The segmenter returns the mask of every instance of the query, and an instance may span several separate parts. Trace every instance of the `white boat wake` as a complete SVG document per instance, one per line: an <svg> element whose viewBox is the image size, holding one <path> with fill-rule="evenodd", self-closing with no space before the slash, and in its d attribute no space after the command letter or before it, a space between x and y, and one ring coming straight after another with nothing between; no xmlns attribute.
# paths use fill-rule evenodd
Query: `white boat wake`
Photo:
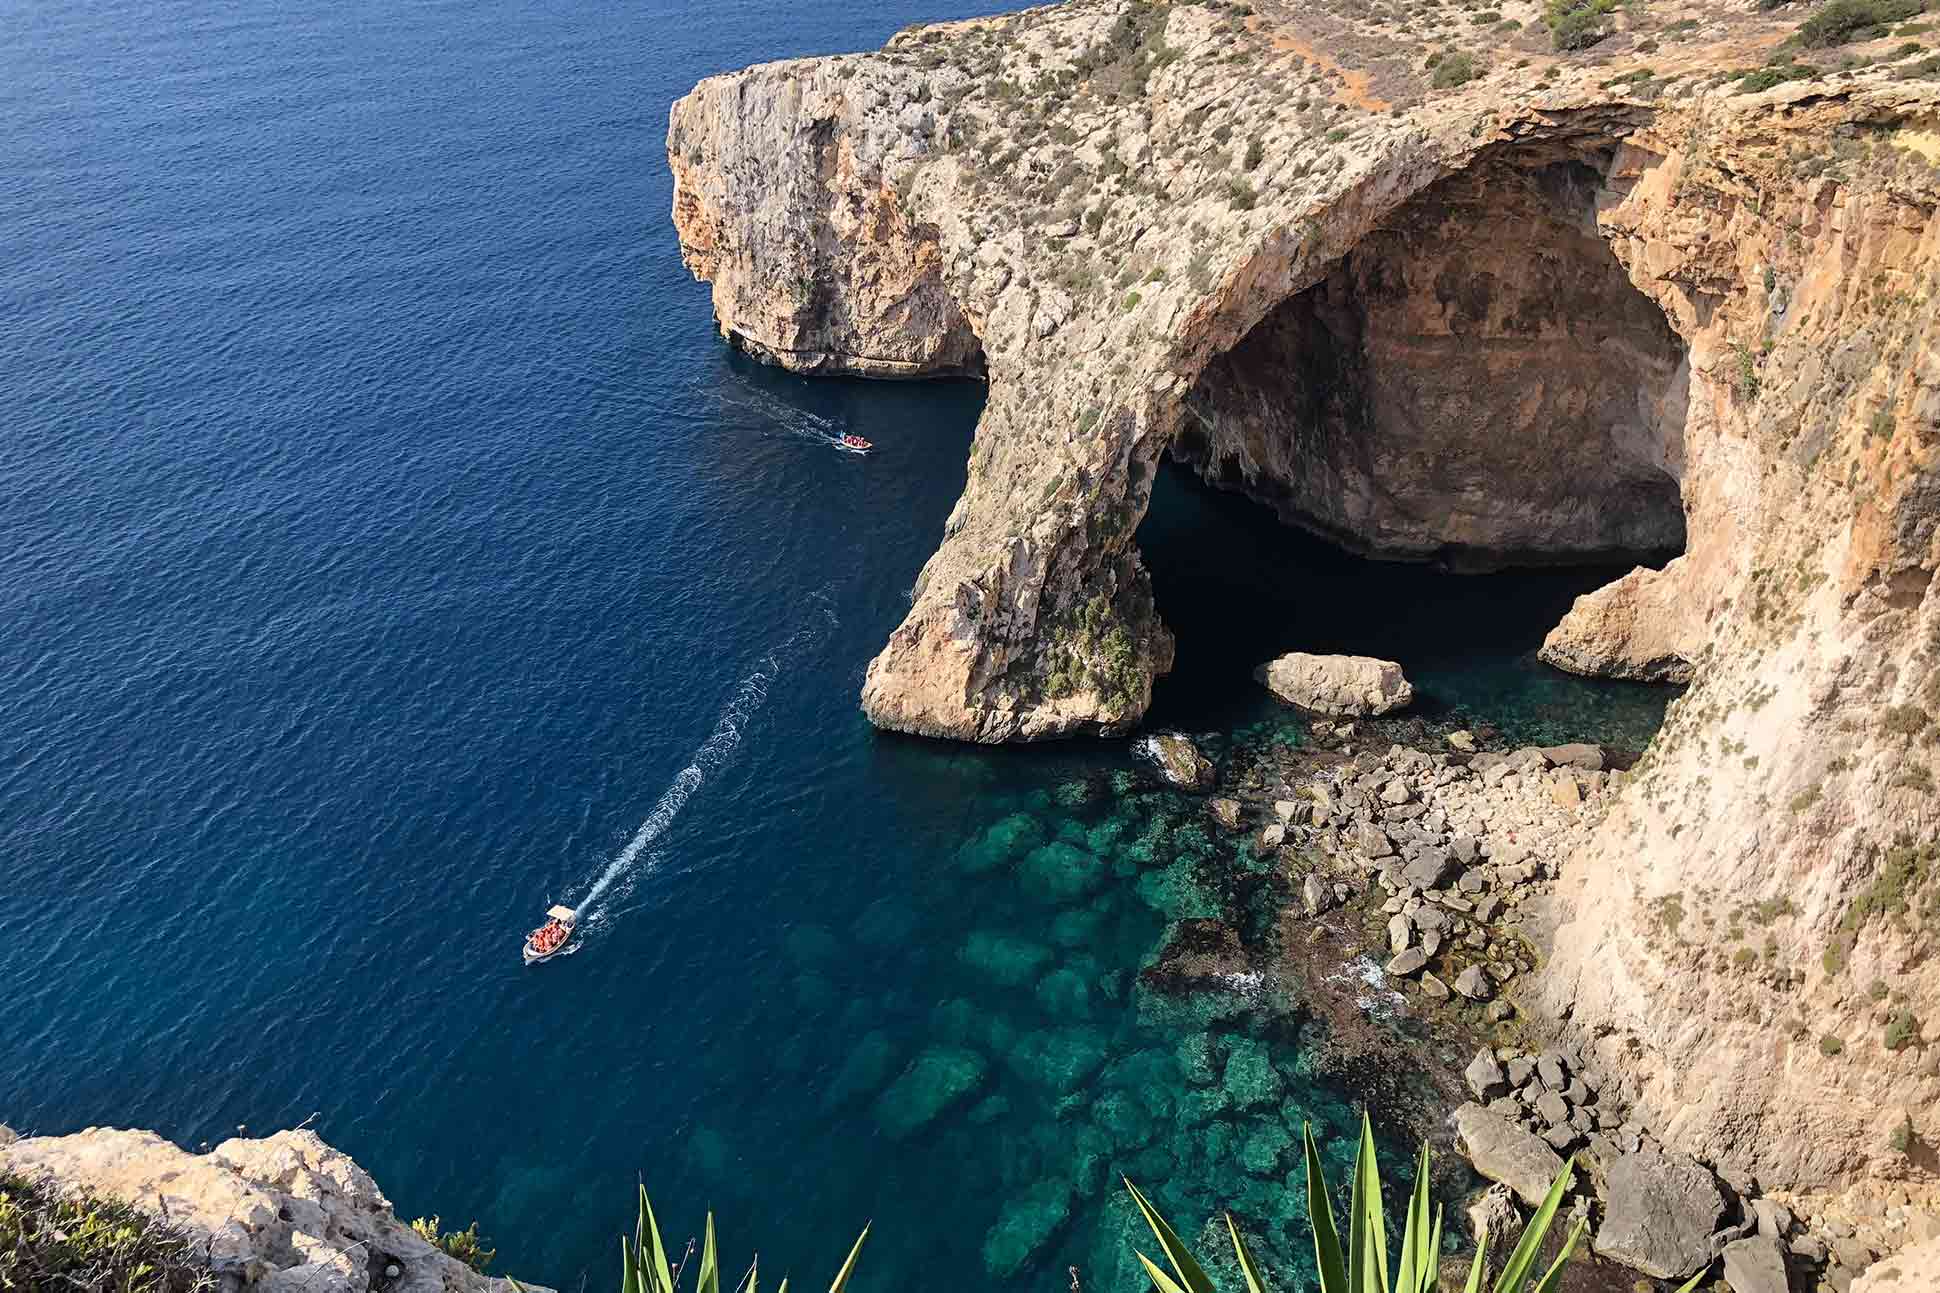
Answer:
<svg viewBox="0 0 1940 1293"><path fill-rule="evenodd" d="M867 452L846 445L842 439L846 429L840 421L789 404L754 387L742 387L744 398L723 394L715 396L720 405L743 410L754 415L758 426L765 432L825 444L840 451L858 454Z"/></svg>
<svg viewBox="0 0 1940 1293"><path fill-rule="evenodd" d="M817 611L811 623L768 652L750 675L741 682L720 715L712 732L678 773L634 834L598 875L586 893L575 905L582 914L582 928L604 926L605 912L589 910L616 884L626 880L621 893L630 892L644 853L648 870L659 858L658 852L647 853L672 825L692 795L727 762L739 744L746 724L766 701L771 685L792 655L816 642L838 625L827 586L809 597Z"/></svg>

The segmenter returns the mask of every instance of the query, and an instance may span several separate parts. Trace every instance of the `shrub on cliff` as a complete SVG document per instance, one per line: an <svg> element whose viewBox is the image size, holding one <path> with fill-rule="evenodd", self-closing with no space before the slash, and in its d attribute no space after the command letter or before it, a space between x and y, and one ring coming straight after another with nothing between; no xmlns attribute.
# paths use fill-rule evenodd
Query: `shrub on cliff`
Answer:
<svg viewBox="0 0 1940 1293"><path fill-rule="evenodd" d="M1465 52L1448 52L1436 61L1430 82L1434 88L1443 89L1457 87L1481 75L1472 56Z"/></svg>
<svg viewBox="0 0 1940 1293"><path fill-rule="evenodd" d="M1617 0L1548 0L1544 13L1545 21L1551 32L1554 46L1559 50L1572 51L1587 49L1609 35L1605 19L1617 8Z"/></svg>
<svg viewBox="0 0 1940 1293"><path fill-rule="evenodd" d="M211 1293L218 1286L196 1243L161 1221L126 1204L85 1197L63 1198L44 1182L0 1174L0 1290L102 1289L125 1293Z"/></svg>
<svg viewBox="0 0 1940 1293"><path fill-rule="evenodd" d="M464 1230L446 1232L440 1230L441 1218L435 1215L429 1218L419 1217L410 1222L412 1230L427 1241L480 1274L485 1274L496 1255L496 1249L485 1246L491 1241L479 1236L476 1220Z"/></svg>
<svg viewBox="0 0 1940 1293"><path fill-rule="evenodd" d="M1926 0L1831 0L1803 22L1797 30L1798 41L1807 47L1821 48L1857 41L1874 39L1889 34L1892 25L1923 11Z"/></svg>

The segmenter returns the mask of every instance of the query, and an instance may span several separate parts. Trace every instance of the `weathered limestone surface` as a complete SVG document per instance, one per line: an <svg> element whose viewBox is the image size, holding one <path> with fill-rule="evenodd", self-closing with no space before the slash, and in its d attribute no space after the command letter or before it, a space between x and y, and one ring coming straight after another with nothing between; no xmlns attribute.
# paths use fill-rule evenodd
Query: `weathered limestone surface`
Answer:
<svg viewBox="0 0 1940 1293"><path fill-rule="evenodd" d="M1940 1287L1940 1239L1934 1239L1907 1248L1872 1265L1853 1282L1850 1293L1922 1293Z"/></svg>
<svg viewBox="0 0 1940 1293"><path fill-rule="evenodd" d="M1933 286L1940 269L1940 85L1896 78L1887 64L1747 95L1726 74L1759 63L1798 15L1695 5L1701 35L1645 55L1624 35L1579 58L1472 36L1488 74L1451 92L1427 88L1422 35L1377 16L1326 18L1343 39L1319 52L1308 7L1258 0L1249 16L1208 4L1074 3L902 33L881 53L769 65L703 81L671 113L676 221L690 266L712 282L722 329L786 364L909 373L963 370L973 337L991 382L963 493L901 625L867 671L863 707L884 728L986 742L1129 730L1174 653L1133 538L1165 451L1305 524L1376 554L1470 564L1654 551L1683 541L1682 557L1579 601L1544 650L1554 664L1620 676L1692 680L1663 732L1565 869L1561 926L1533 1008L1575 1031L1674 1149L1768 1184L1815 1186L1931 1172L1889 1142L1907 1116L1921 1145L1940 1142L1940 1081L1924 1044L1885 1045L1895 1011L1940 1020L1940 960L1933 959L1939 639L1940 365Z"/></svg>
<svg viewBox="0 0 1940 1293"><path fill-rule="evenodd" d="M1281 699L1312 712L1335 716L1379 716L1405 707L1413 701L1413 689L1397 663L1368 657L1343 655L1320 655L1292 652L1265 663L1256 672L1256 678Z"/></svg>
<svg viewBox="0 0 1940 1293"><path fill-rule="evenodd" d="M379 1187L356 1163L309 1131L286 1131L261 1139L232 1138L205 1154L193 1154L149 1131L91 1128L68 1136L23 1138L0 1144L0 1170L51 1179L62 1188L118 1199L158 1214L194 1234L206 1236L211 1268L232 1287L269 1293L361 1293L374 1287L401 1293L510 1293L508 1280L481 1277L400 1223Z"/></svg>

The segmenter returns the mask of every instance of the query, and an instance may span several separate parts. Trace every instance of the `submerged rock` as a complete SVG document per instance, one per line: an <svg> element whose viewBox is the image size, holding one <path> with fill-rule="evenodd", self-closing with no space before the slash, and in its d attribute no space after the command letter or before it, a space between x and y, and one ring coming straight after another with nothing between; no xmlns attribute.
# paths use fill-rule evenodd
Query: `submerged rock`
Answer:
<svg viewBox="0 0 1940 1293"><path fill-rule="evenodd" d="M953 1106L967 1099L981 1087L989 1074L986 1062L976 1052L958 1047L934 1047L921 1053L878 1099L876 1107L878 1121L887 1135L901 1140L925 1127Z"/></svg>
<svg viewBox="0 0 1940 1293"><path fill-rule="evenodd" d="M1181 920L1170 930L1155 962L1141 972L1141 982L1164 991L1231 990L1247 982L1254 972L1236 929L1220 920L1200 918Z"/></svg>
<svg viewBox="0 0 1940 1293"><path fill-rule="evenodd" d="M1014 1278L1048 1245L1069 1219L1073 1193L1071 1183L1060 1178L1038 1182L1009 1200L986 1237L982 1252L986 1267L992 1275L1000 1279Z"/></svg>
<svg viewBox="0 0 1940 1293"><path fill-rule="evenodd" d="M1413 689L1397 663L1369 657L1345 655L1318 655L1297 652L1285 654L1259 667L1254 676L1278 697L1309 712L1334 716L1379 716L1405 707L1413 701Z"/></svg>
<svg viewBox="0 0 1940 1293"><path fill-rule="evenodd" d="M969 935L959 955L963 962L994 982L1007 987L1017 987L1033 981L1052 959L1051 950L1045 946L1010 934L990 931L976 931Z"/></svg>
<svg viewBox="0 0 1940 1293"><path fill-rule="evenodd" d="M873 1030L864 1036L848 1054L825 1093L823 1103L825 1108L834 1109L879 1089L886 1079L895 1057L894 1047L886 1033L881 1030Z"/></svg>
<svg viewBox="0 0 1940 1293"><path fill-rule="evenodd" d="M1032 849L1019 864L1016 874L1027 889L1059 903L1071 902L1096 892L1110 878L1105 868L1092 854L1068 842L1057 841Z"/></svg>
<svg viewBox="0 0 1940 1293"><path fill-rule="evenodd" d="M1032 1031L1021 1035L1008 1058L1009 1065L1020 1077L1046 1086L1059 1093L1073 1092L1103 1064L1107 1051L1104 1035L1094 1030L1075 1026Z"/></svg>

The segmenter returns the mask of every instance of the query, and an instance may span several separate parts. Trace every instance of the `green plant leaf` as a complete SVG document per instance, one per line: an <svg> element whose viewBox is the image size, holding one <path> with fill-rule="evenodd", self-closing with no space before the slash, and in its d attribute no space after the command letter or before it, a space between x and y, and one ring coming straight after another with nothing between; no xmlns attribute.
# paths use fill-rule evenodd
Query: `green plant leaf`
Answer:
<svg viewBox="0 0 1940 1293"><path fill-rule="evenodd" d="M1494 1286L1494 1293L1521 1293L1526 1286L1541 1244L1560 1205L1561 1200L1572 1178L1574 1158L1573 1154L1555 1178L1543 1202L1525 1227L1519 1242L1506 1263Z"/></svg>
<svg viewBox="0 0 1940 1293"><path fill-rule="evenodd" d="M1709 1269L1708 1265L1696 1273L1683 1285L1678 1289L1676 1293L1692 1293L1704 1278Z"/></svg>
<svg viewBox="0 0 1940 1293"><path fill-rule="evenodd" d="M1369 1118L1364 1109L1350 1210L1350 1281L1355 1293L1390 1293L1389 1272L1386 1247L1385 1217L1382 1202L1379 1176Z"/></svg>
<svg viewBox="0 0 1940 1293"><path fill-rule="evenodd" d="M1424 1277L1430 1250L1424 1247L1428 1239L1428 1184L1430 1157L1428 1146L1424 1142L1419 1156L1416 1176L1405 1219L1399 1265L1396 1275L1397 1293L1417 1293L1432 1286Z"/></svg>
<svg viewBox="0 0 1940 1293"><path fill-rule="evenodd" d="M871 1223L867 1223L859 1235L842 1266L831 1285L829 1293L842 1293L852 1274L861 1250L868 1235ZM785 1293L786 1281L784 1280L782 1288Z"/></svg>
<svg viewBox="0 0 1940 1293"><path fill-rule="evenodd" d="M1561 1281L1566 1263L1587 1227L1587 1222L1579 1221L1573 1228L1563 1247L1536 1287L1535 1293L1554 1293Z"/></svg>
<svg viewBox="0 0 1940 1293"><path fill-rule="evenodd" d="M1303 1140L1310 1222L1314 1235L1317 1267L1323 1293L1350 1293L1338 1235L1331 1213L1331 1203L1321 1159L1309 1123L1303 1122Z"/></svg>
<svg viewBox="0 0 1940 1293"><path fill-rule="evenodd" d="M1183 1289L1142 1253L1135 1250L1135 1255L1143 1266L1158 1293L1186 1293Z"/></svg>
<svg viewBox="0 0 1940 1293"><path fill-rule="evenodd" d="M651 1243L651 1254L641 1253L640 1264L645 1270L647 1293L674 1293L672 1275L659 1228L643 1183L639 1186L641 1215L646 1233ZM653 1263L649 1266L646 1261L649 1254ZM636 1234L640 1228L637 1222Z"/></svg>
<svg viewBox="0 0 1940 1293"><path fill-rule="evenodd" d="M1256 1266L1239 1233L1229 1212L1224 1215L1238 1263L1248 1288L1248 1293L1264 1293L1264 1285Z"/></svg>
<svg viewBox="0 0 1940 1293"><path fill-rule="evenodd" d="M622 1254L623 1272L620 1293L642 1293L639 1268L635 1258L636 1248L629 1245L624 1237L620 1239Z"/></svg>
<svg viewBox="0 0 1940 1293"><path fill-rule="evenodd" d="M1164 1251L1186 1293L1215 1293L1212 1283L1190 1252L1170 1226L1129 1179L1123 1178L1127 1188Z"/></svg>
<svg viewBox="0 0 1940 1293"><path fill-rule="evenodd" d="M1465 1287L1465 1293L1480 1293L1483 1276L1487 1266L1487 1258L1489 1233L1485 1223L1477 1234L1476 1251Z"/></svg>
<svg viewBox="0 0 1940 1293"><path fill-rule="evenodd" d="M706 1215L703 1244L696 1284L696 1293L719 1293L719 1278L715 1228L713 1215L710 1210Z"/></svg>

